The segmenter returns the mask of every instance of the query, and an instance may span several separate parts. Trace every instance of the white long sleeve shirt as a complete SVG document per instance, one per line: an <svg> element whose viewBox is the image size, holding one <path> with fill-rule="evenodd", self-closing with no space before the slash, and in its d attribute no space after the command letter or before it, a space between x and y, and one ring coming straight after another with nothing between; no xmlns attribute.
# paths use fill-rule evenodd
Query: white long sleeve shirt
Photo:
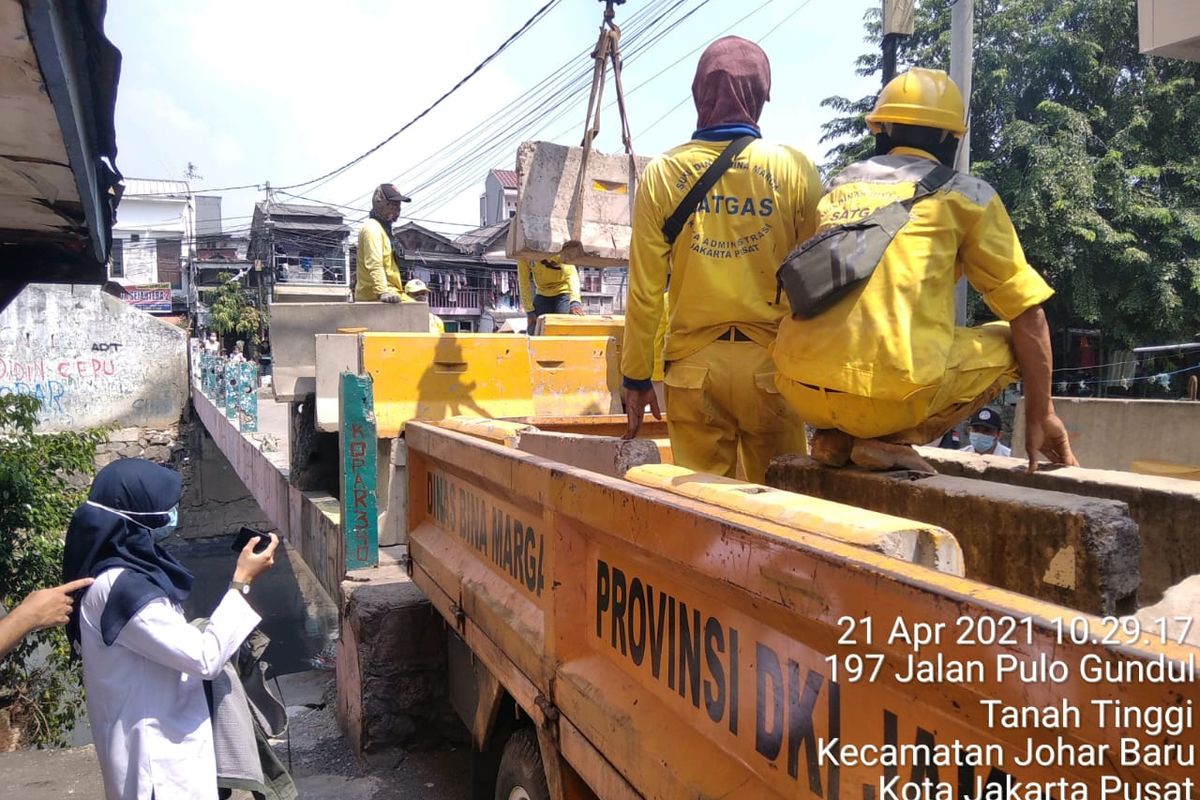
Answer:
<svg viewBox="0 0 1200 800"><path fill-rule="evenodd" d="M214 677L261 620L240 593L230 590L212 614L210 624L203 632L187 622L180 608L165 598L154 599L130 619L111 647L104 644L100 630L101 616L115 579L125 570L118 568L103 572L85 594L81 607L81 645L89 717L108 800L203 800L217 797L217 780L210 718L201 680Z"/></svg>

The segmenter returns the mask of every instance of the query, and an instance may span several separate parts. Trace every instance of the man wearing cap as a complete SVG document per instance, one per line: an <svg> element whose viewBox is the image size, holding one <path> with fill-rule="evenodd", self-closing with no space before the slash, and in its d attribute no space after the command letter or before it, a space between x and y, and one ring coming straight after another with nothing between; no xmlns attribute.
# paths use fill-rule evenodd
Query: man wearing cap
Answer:
<svg viewBox="0 0 1200 800"><path fill-rule="evenodd" d="M1003 456L1011 456L1011 449L1000 442L999 437L1002 430L1001 414L994 409L986 407L977 412L971 417L969 429L969 444L959 449L963 452L973 452L979 454L991 454Z"/></svg>
<svg viewBox="0 0 1200 800"><path fill-rule="evenodd" d="M403 283L393 253L391 227L400 214L401 204L410 200L391 184L381 184L373 193L371 214L359 231L357 251L357 275L355 293L355 301L381 301L387 303L399 303L403 292Z"/></svg>
<svg viewBox="0 0 1200 800"><path fill-rule="evenodd" d="M422 280L414 278L408 281L404 287L404 293L401 298L402 302L412 302L429 303L430 291L427 286ZM429 333L439 335L445 333L445 327L443 321L436 315L430 312Z"/></svg>

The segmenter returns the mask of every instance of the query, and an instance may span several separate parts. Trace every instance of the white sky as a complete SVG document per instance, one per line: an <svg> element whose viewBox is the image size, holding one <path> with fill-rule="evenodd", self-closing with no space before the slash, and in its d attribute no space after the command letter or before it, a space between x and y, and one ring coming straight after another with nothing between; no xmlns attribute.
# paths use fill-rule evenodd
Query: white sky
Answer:
<svg viewBox="0 0 1200 800"><path fill-rule="evenodd" d="M206 0L202 1L114 0L109 6L105 31L124 56L117 105L118 166L128 177L181 179L190 160L203 178L192 182L193 190L269 181L276 187L307 180L345 163L395 131L458 81L540 7L546 0ZM831 114L818 103L828 95L865 96L876 89L872 81L854 75L854 59L864 50L862 14L878 0L711 0L623 70L636 152L649 156L688 139L696 121L689 90L699 51L630 92L691 50L700 48L745 14L750 15L728 32L761 42L772 62L773 89L761 123L766 138L799 146L820 163L826 147L818 146L821 125ZM365 196L376 185L414 168L434 172L443 165L430 156L458 135L483 122L571 58L594 44L603 4L594 0L564 0L542 21L440 107L362 163L324 185L295 191L323 201L367 207ZM478 199L488 167L514 168L515 146L479 168L467 186L450 196L446 184L413 192L420 180L411 174L398 185L415 198L405 213L461 225L429 225L444 232L460 232L478 223ZM587 94L574 105L557 105L539 118L565 111L560 120L531 130L523 137L579 144ZM226 230L246 225L260 191L222 192ZM611 153L621 149L616 108L604 114L599 148ZM650 0L631 0L616 9L618 25L646 6ZM703 0L687 0L673 18ZM575 69L590 69L590 59L580 59ZM614 98L611 80L604 97Z"/></svg>

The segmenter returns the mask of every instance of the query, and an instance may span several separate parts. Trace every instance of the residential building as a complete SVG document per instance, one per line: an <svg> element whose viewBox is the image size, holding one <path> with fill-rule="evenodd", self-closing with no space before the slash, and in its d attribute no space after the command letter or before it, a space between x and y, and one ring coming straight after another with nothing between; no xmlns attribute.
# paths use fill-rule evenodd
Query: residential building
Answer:
<svg viewBox="0 0 1200 800"><path fill-rule="evenodd" d="M248 257L253 262L260 263L262 272L267 273L266 282L316 284L349 286L348 252L349 228L344 222L341 213L330 206L260 202L255 205L251 228Z"/></svg>
<svg viewBox="0 0 1200 800"><path fill-rule="evenodd" d="M124 182L125 190L117 210L109 262L109 279L131 293L139 288L165 283L170 289L172 310L180 312L189 304L191 266L196 230L196 203L186 181L126 178ZM166 312L165 308L159 307L158 312Z"/></svg>
<svg viewBox="0 0 1200 800"><path fill-rule="evenodd" d="M484 193L480 196L480 226L485 228L509 219L516 215L518 178L515 171L510 170L492 169L485 179Z"/></svg>

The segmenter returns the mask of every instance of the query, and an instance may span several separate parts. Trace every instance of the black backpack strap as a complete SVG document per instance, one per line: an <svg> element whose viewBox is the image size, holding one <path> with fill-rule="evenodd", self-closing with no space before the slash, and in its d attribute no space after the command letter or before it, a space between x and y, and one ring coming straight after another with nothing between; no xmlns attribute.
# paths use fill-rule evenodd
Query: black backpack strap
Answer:
<svg viewBox="0 0 1200 800"><path fill-rule="evenodd" d="M748 135L733 139L702 175L664 224L662 230L669 245L673 245L687 221L695 211L701 198L705 196L730 166L737 155L756 137Z"/></svg>
<svg viewBox="0 0 1200 800"><path fill-rule="evenodd" d="M918 181L913 197L900 203L908 210L918 201L934 194L946 185L956 176L957 172L953 169L940 164L936 164Z"/></svg>

